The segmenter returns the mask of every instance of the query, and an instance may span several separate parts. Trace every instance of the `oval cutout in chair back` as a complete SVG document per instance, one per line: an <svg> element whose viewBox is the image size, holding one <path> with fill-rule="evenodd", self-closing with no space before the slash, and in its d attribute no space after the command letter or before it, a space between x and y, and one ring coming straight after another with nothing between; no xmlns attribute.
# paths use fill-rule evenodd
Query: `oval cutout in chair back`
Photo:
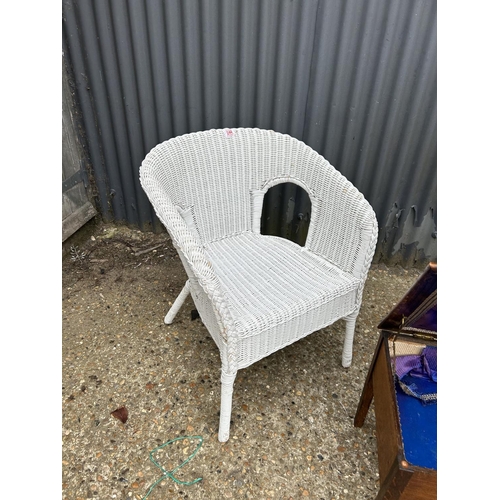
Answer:
<svg viewBox="0 0 500 500"><path fill-rule="evenodd" d="M301 187L294 183L286 182L274 186L269 189L264 197L261 221L261 234L277 236L291 240L301 246L304 246L306 241L311 217L311 201L307 192Z"/></svg>

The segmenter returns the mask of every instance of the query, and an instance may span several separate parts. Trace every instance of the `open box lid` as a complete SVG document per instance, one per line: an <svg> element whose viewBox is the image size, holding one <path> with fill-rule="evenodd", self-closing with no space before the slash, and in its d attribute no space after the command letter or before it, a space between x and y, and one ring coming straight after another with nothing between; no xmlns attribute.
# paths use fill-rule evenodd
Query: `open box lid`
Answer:
<svg viewBox="0 0 500 500"><path fill-rule="evenodd" d="M437 263L430 263L422 274L402 299L378 326L379 329L394 331L411 334L420 333L437 337Z"/></svg>

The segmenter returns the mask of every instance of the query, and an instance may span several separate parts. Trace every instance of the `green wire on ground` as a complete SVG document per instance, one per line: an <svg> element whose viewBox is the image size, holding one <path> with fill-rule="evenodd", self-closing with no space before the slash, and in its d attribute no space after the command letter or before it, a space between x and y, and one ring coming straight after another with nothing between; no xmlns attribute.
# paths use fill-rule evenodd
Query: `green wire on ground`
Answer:
<svg viewBox="0 0 500 500"><path fill-rule="evenodd" d="M173 475L194 457L200 448L203 442L203 438L200 436L181 436L168 441L152 450L150 453L150 459L154 465L160 469L163 473L163 476L161 477L151 485L146 495L143 499L144 500L148 497L156 485L168 477L178 484L186 486L192 485L202 480L202 477L196 479L192 481L185 482L178 479ZM155 459L153 455L159 450L170 444L183 439L197 439L200 441L193 453L185 460L171 471L166 471Z"/></svg>

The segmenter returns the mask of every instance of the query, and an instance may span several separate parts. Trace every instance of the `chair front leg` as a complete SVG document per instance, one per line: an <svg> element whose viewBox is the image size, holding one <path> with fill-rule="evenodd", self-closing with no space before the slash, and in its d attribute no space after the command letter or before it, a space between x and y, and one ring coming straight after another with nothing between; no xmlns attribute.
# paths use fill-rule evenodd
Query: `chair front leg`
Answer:
<svg viewBox="0 0 500 500"><path fill-rule="evenodd" d="M347 368L351 367L352 359L353 343L355 328L356 319L360 310L356 310L356 311L345 318L346 324L346 328L343 348L342 359L342 367Z"/></svg>
<svg viewBox="0 0 500 500"><path fill-rule="evenodd" d="M218 438L220 442L225 442L229 439L231 414L232 408L232 398L234 381L237 373L236 370L233 374L229 374L222 370L221 379L221 396L220 417Z"/></svg>

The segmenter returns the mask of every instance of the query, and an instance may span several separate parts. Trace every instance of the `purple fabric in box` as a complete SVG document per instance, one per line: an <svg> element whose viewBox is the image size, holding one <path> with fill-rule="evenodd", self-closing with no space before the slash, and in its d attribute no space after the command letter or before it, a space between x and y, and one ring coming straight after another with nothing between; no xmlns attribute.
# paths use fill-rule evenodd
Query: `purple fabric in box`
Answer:
<svg viewBox="0 0 500 500"><path fill-rule="evenodd" d="M425 347L420 355L415 355L397 356L394 361L395 367L395 372L399 379L402 379L404 376L409 374L414 377L418 377L427 378L437 383L437 347Z"/></svg>

